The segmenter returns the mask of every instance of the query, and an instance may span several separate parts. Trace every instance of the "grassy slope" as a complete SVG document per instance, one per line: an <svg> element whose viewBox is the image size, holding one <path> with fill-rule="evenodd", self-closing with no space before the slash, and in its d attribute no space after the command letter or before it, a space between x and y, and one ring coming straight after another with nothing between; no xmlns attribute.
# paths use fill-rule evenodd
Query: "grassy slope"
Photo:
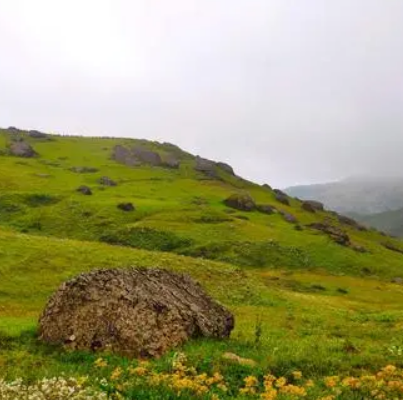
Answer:
<svg viewBox="0 0 403 400"><path fill-rule="evenodd" d="M324 235L311 230L297 231L279 215L269 216L255 212L249 213L236 212L231 214L221 201L237 190L246 190L259 202L273 205L296 216L302 225L327 218L334 220L333 216L327 213L313 214L302 211L298 201L293 200L290 208L275 201L273 192L251 183L223 174L223 180L206 180L204 176L195 172L192 159L187 155L179 171L160 168L130 168L110 160L112 149L117 143L136 142L118 139L99 139L68 137L56 137L54 141L30 140L40 157L33 159L23 159L5 156L0 157L0 225L22 232L91 241L105 240L156 250L169 250L190 255L199 255L244 266L323 268L333 272L359 274L364 269L378 275L388 277L397 276L402 273L402 256L391 251L378 244L386 239L374 232L363 233L350 229L349 233L354 243L365 246L371 254L361 254L333 243ZM101 175L106 175L119 182L119 187L103 188L96 183ZM131 201L138 207L135 213L124 213L116 208L117 203ZM76 166L98 167L99 172L92 174L78 174L69 170ZM86 197L74 191L82 183L93 187L94 195ZM9 137L4 132L0 137L0 149L5 148ZM50 204L37 204L34 196L45 197ZM166 147L148 144L164 152ZM144 232L141 228L149 228L153 230Z"/></svg>
<svg viewBox="0 0 403 400"><path fill-rule="evenodd" d="M374 232L363 232L347 229L354 243L365 246L371 253L361 254L333 243L326 236L306 229L298 231L278 215L269 216L258 213L229 213L221 201L237 190L247 190L258 202L271 204L295 215L303 224L335 218L327 213L310 214L302 211L297 199L288 207L277 203L272 191L224 174L221 181L207 179L193 170L193 159L187 155L180 171L157 168L129 168L109 160L112 147L126 140L56 137L53 141L30 140L41 157L34 159L23 159L2 155L0 161L0 365L8 376L36 376L68 371L75 373L89 372L89 364L77 357L39 346L32 337L37 318L49 295L64 280L82 271L102 267L159 266L188 272L201 282L211 294L233 310L237 318L237 327L230 341L221 343L201 341L189 344L185 349L195 364L217 363L222 352L228 350L257 359L259 368L270 368L280 374L299 368L309 375L317 376L355 369L374 369L392 361L402 364L388 349L393 345L403 346L400 334L403 322L400 304L403 300L403 287L387 283L391 277L402 275L403 256L385 249L380 243L389 240ZM156 250L164 246L178 253L196 254L229 262L224 263L163 252L142 250L98 243L107 234L126 240L139 239L136 244ZM100 188L97 181L104 174L120 182L118 187ZM122 201L132 201L138 209L132 213L120 212L115 206ZM75 166L95 167L101 171L93 174L78 174L68 170ZM83 183L92 187L95 195L87 197L76 193L75 189ZM5 149L10 136L0 132L0 150ZM258 319L262 321L262 333L257 347L255 343ZM154 144L148 144L162 152L167 148ZM153 229L145 235L139 228Z"/></svg>

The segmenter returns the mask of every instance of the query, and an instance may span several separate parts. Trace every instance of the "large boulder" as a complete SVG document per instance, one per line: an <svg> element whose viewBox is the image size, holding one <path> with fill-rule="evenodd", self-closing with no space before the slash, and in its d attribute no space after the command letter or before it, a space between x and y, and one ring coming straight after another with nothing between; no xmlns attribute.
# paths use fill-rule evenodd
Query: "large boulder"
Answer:
<svg viewBox="0 0 403 400"><path fill-rule="evenodd" d="M217 170L217 166L215 162L198 156L196 158L195 170L204 174L211 178L216 178L218 177Z"/></svg>
<svg viewBox="0 0 403 400"><path fill-rule="evenodd" d="M116 160L118 162L129 166L133 166L140 165L140 161L136 158L130 149L124 146L120 145L116 145L113 150L112 155L112 159Z"/></svg>
<svg viewBox="0 0 403 400"><path fill-rule="evenodd" d="M91 188L85 185L83 185L77 188L77 192L78 192L84 195L91 195L93 194Z"/></svg>
<svg viewBox="0 0 403 400"><path fill-rule="evenodd" d="M99 270L82 274L60 286L49 300L39 320L39 329L40 339L49 343L60 344L74 350L110 351L130 357L157 357L192 338L204 337L215 338L228 338L234 326L234 318L232 314L206 294L200 285L187 276L160 269L131 269L129 270Z"/></svg>
<svg viewBox="0 0 403 400"><path fill-rule="evenodd" d="M282 191L278 189L274 189L275 199L279 202L285 205L290 205L290 203L288 195L283 192Z"/></svg>
<svg viewBox="0 0 403 400"><path fill-rule="evenodd" d="M303 201L301 207L306 211L314 213L317 211L324 211L324 207L323 203L316 201L310 200L306 200L308 201Z"/></svg>
<svg viewBox="0 0 403 400"><path fill-rule="evenodd" d="M256 207L259 212L266 214L271 215L277 212L277 209L273 206L266 204L258 204Z"/></svg>
<svg viewBox="0 0 403 400"><path fill-rule="evenodd" d="M216 165L224 171L229 174L235 176L235 173L233 167L226 163L222 162L218 162Z"/></svg>
<svg viewBox="0 0 403 400"><path fill-rule="evenodd" d="M15 156L20 157L31 158L36 156L37 154L30 144L26 142L22 141L15 141L10 144L10 153Z"/></svg>
<svg viewBox="0 0 403 400"><path fill-rule="evenodd" d="M162 166L163 162L161 157L159 153L152 151L140 146L132 148L132 152L135 158L142 164L147 164L153 166Z"/></svg>
<svg viewBox="0 0 403 400"><path fill-rule="evenodd" d="M349 217L336 213L336 217L338 218L339 222L345 225L347 225L360 231L367 231L368 229L364 226L353 219Z"/></svg>
<svg viewBox="0 0 403 400"><path fill-rule="evenodd" d="M252 211L256 209L256 204L252 197L249 194L245 193L237 193L232 195L224 201L224 204L229 207L242 211Z"/></svg>
<svg viewBox="0 0 403 400"><path fill-rule="evenodd" d="M28 133L29 136L35 139L47 139L49 138L47 134L39 131L37 130L30 130Z"/></svg>

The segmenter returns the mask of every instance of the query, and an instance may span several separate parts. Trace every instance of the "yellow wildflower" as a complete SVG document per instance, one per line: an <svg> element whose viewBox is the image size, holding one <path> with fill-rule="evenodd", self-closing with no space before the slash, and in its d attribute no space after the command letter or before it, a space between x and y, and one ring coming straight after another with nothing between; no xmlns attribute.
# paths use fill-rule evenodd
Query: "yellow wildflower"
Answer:
<svg viewBox="0 0 403 400"><path fill-rule="evenodd" d="M111 376L111 380L115 380L119 379L121 375L123 372L123 370L119 367L118 367L112 372Z"/></svg>
<svg viewBox="0 0 403 400"><path fill-rule="evenodd" d="M302 378L302 372L300 371L294 371L292 374L294 379L298 380Z"/></svg>
<svg viewBox="0 0 403 400"><path fill-rule="evenodd" d="M276 387L280 388L286 385L287 383L287 379L284 377L280 377L282 378L277 379L275 385Z"/></svg>
<svg viewBox="0 0 403 400"><path fill-rule="evenodd" d="M253 387L258 385L258 379L254 376L249 376L244 379L245 385L248 388Z"/></svg>
<svg viewBox="0 0 403 400"><path fill-rule="evenodd" d="M107 361L101 358L98 358L94 363L95 366L99 368L103 368L107 366L108 365Z"/></svg>

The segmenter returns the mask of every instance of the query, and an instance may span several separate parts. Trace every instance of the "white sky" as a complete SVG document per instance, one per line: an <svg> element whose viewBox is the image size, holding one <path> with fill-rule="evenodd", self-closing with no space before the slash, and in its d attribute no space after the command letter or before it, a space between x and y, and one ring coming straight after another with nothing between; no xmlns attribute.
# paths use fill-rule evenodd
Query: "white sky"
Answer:
<svg viewBox="0 0 403 400"><path fill-rule="evenodd" d="M276 186L332 180L356 174L394 174L402 169L403 127L403 0L112 0L0 0L0 126L13 126L72 134L134 137L173 142L194 153L231 163L240 175L259 182L267 182Z"/></svg>

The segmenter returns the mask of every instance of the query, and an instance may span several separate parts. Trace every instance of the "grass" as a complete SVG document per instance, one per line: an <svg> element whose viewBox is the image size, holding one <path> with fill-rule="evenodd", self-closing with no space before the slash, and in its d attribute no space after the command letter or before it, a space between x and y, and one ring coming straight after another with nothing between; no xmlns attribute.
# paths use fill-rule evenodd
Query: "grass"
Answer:
<svg viewBox="0 0 403 400"><path fill-rule="evenodd" d="M299 201L292 199L290 207L277 203L272 191L224 173L215 181L193 171L193 156L174 149L183 158L180 170L146 167L130 168L110 160L111 149L118 143L141 143L162 153L172 151L172 146L139 141L69 137L55 137L52 141L28 139L40 156L34 159L23 159L4 155L0 157L0 317L0 376L10 380L23 376L27 382L64 374L77 377L88 375L94 380L104 374L93 366L97 356L89 353L71 353L39 343L36 338L37 320L48 298L61 283L81 272L99 268L162 267L190 274L215 298L225 304L236 316L236 327L229 341L195 340L180 350L186 354L188 363L201 372L211 373L219 369L237 397L247 375L260 377L269 371L277 376L291 376L292 372L301 370L306 378L320 380L327 376L372 373L391 363L403 368L403 311L403 286L390 283L391 278L403 276L403 256L382 246L386 239L375 231L360 231L343 226L353 243L367 248L367 254L334 243L328 236L306 227L309 223L328 221L341 227L332 214L325 212L312 214L302 210ZM232 210L224 206L223 200L238 190L248 191L258 203L273 205L296 216L303 230L297 230L278 214L270 215ZM177 398L179 394L148 387L144 381L137 387L136 398ZM173 352L150 364L152 371L172 371ZM257 365L249 367L222 360L227 351L255 361ZM125 369L131 361L108 355L108 373L118 367ZM100 176L108 176L119 183L117 187L103 187L98 184ZM135 212L124 212L116 207L121 202L132 202L137 207ZM86 197L75 191L81 185L89 185L95 194ZM9 140L8 132L0 131L0 150L5 149ZM78 173L71 171L72 166L94 168L98 172ZM402 242L388 238L395 246L403 248ZM356 399L352 393L337 398ZM318 395L327 393L324 386Z"/></svg>

